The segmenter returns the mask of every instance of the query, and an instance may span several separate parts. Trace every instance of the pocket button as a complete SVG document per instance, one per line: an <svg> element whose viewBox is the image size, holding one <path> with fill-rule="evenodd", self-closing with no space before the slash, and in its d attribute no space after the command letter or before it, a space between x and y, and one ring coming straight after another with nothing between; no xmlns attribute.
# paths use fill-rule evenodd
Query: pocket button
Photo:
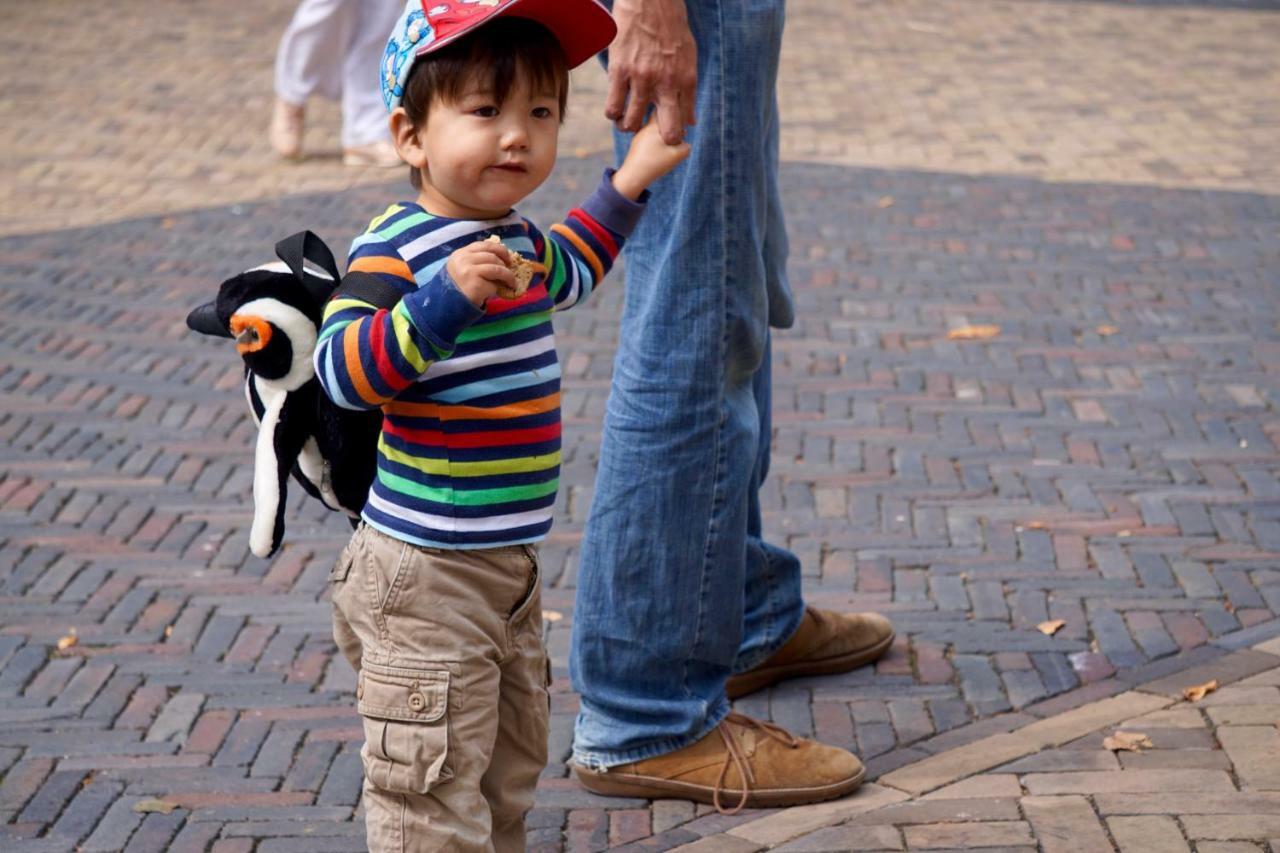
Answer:
<svg viewBox="0 0 1280 853"><path fill-rule="evenodd" d="M408 704L411 710L415 712L421 712L424 708L426 704L425 697L420 693L414 692L409 695Z"/></svg>

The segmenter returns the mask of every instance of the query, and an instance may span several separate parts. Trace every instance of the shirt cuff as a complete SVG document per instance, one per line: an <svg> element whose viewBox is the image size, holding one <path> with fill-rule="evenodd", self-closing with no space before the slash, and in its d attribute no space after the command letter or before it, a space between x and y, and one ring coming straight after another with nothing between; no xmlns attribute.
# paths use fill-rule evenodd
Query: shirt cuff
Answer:
<svg viewBox="0 0 1280 853"><path fill-rule="evenodd" d="M483 316L485 312L471 303L448 274L446 267L441 267L439 272L418 289L404 296L402 300L407 315L417 331L439 350L450 352L455 348L457 338L461 332Z"/></svg>
<svg viewBox="0 0 1280 853"><path fill-rule="evenodd" d="M581 206L583 210L611 231L625 238L631 234L645 208L651 191L644 189L638 201L633 201L621 195L613 185L611 179L617 169L606 168L600 183L592 194Z"/></svg>

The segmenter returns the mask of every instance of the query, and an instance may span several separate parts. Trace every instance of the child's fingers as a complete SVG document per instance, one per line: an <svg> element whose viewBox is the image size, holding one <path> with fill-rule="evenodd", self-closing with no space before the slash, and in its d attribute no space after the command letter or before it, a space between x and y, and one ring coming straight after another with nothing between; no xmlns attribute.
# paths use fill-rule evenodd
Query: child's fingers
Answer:
<svg viewBox="0 0 1280 853"><path fill-rule="evenodd" d="M492 242L478 242L471 245L472 252L477 255L489 255L497 259L497 261L505 265L509 262L510 254L508 249L500 243ZM484 262L489 259L478 257L475 260L479 262Z"/></svg>
<svg viewBox="0 0 1280 853"><path fill-rule="evenodd" d="M476 273L482 278L491 283L501 286L514 287L515 283L514 276L509 268L504 264L478 264L475 269Z"/></svg>

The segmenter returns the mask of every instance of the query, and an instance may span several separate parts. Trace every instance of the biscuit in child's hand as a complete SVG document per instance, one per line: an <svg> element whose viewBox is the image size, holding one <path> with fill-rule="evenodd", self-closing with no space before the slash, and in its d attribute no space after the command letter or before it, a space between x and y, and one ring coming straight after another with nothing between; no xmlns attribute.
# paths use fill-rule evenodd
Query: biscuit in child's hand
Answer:
<svg viewBox="0 0 1280 853"><path fill-rule="evenodd" d="M526 292L531 282L534 272L534 264L518 253L507 249L508 257L507 265L513 274L515 281L515 289L498 288L498 295L507 299L514 299ZM492 235L485 241L501 244L501 239L496 235Z"/></svg>

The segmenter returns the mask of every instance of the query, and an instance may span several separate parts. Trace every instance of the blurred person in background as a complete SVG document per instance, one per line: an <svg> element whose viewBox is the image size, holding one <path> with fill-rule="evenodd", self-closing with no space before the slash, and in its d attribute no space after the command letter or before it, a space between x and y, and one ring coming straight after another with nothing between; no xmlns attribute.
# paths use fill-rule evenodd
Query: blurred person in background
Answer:
<svg viewBox="0 0 1280 853"><path fill-rule="evenodd" d="M314 95L342 101L342 160L345 165L393 167L402 164L390 139L385 109L380 95L378 70L383 48L401 10L400 0L301 0L283 35L276 55L275 78L276 98L269 134L272 147L283 159L299 159L302 155L306 102Z"/></svg>

